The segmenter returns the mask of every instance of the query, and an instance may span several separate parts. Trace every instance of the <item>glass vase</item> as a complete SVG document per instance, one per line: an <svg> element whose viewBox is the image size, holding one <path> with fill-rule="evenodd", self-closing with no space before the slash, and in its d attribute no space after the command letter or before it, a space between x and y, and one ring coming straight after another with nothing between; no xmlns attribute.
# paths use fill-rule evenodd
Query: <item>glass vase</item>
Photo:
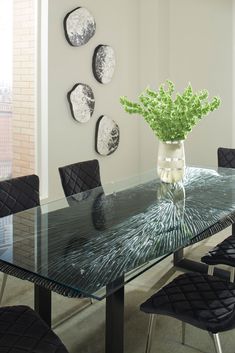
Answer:
<svg viewBox="0 0 235 353"><path fill-rule="evenodd" d="M159 141L158 156L157 172L159 177L162 182L169 183L175 183L180 181L183 179L185 171L185 162L184 141L182 140L180 141Z"/></svg>

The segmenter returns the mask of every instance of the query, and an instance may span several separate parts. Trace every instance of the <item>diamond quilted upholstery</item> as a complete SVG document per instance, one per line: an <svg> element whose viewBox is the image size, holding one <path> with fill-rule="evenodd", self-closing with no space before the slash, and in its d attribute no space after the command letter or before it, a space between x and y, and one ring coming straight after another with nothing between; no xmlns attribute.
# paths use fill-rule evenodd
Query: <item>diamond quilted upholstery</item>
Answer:
<svg viewBox="0 0 235 353"><path fill-rule="evenodd" d="M201 259L201 261L209 265L215 265L222 264L231 266L235 267L235 236L232 235L227 238L222 242L218 244L204 256Z"/></svg>
<svg viewBox="0 0 235 353"><path fill-rule="evenodd" d="M65 166L59 168L59 171L64 192L66 197L101 186L99 164L98 160L88 160L90 161L85 161Z"/></svg>
<svg viewBox="0 0 235 353"><path fill-rule="evenodd" d="M218 166L220 167L235 168L235 149L227 148L218 148Z"/></svg>
<svg viewBox="0 0 235 353"><path fill-rule="evenodd" d="M235 327L235 284L209 275L196 273L186 273L179 276L151 297L139 308L146 313L168 315L190 324L213 333L229 330Z"/></svg>
<svg viewBox="0 0 235 353"><path fill-rule="evenodd" d="M0 182L0 217L8 216L8 215L23 211L36 206L40 205L39 196L39 179L37 175L30 175L6 180Z"/></svg>
<svg viewBox="0 0 235 353"><path fill-rule="evenodd" d="M68 353L67 349L56 335L32 309L26 306L14 306L10 307L4 307L0 308L0 352L3 353Z"/></svg>
<svg viewBox="0 0 235 353"><path fill-rule="evenodd" d="M201 258L201 261L209 265L215 265L222 264L231 266L235 267L235 236L230 236L222 242L216 245L216 247L214 248ZM217 152L218 156L218 166L220 167L235 168L235 149L228 148L224 148L220 147Z"/></svg>

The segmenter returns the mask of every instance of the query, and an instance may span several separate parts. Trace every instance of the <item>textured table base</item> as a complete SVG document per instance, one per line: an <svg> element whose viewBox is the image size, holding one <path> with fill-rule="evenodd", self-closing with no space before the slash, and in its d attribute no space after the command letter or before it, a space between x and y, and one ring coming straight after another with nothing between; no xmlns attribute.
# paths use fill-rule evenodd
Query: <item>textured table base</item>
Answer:
<svg viewBox="0 0 235 353"><path fill-rule="evenodd" d="M181 248L173 254L173 262L174 266L175 266L188 271L203 273L207 273L208 271L208 265L207 265L203 263L192 260L185 258L184 257L184 250L185 249ZM212 275L228 280L230 280L230 272L219 268L214 267L214 274Z"/></svg>
<svg viewBox="0 0 235 353"><path fill-rule="evenodd" d="M207 273L208 269L208 265L198 262L188 259L184 258L183 259L174 264L174 266L179 267L179 268L194 272L205 273ZM230 272L219 268L214 267L214 274L212 275L228 280L229 282L230 276Z"/></svg>

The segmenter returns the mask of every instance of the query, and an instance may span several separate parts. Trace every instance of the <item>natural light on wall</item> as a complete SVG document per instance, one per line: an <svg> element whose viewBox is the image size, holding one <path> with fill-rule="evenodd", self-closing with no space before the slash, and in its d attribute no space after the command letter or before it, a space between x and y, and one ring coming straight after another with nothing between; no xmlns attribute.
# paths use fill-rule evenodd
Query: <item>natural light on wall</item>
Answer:
<svg viewBox="0 0 235 353"><path fill-rule="evenodd" d="M12 175L12 73L13 51L12 53L13 45L13 17L12 13L13 7L13 2L8 0L0 0L0 45L2 49L0 57L0 178L8 177Z"/></svg>
<svg viewBox="0 0 235 353"><path fill-rule="evenodd" d="M36 84L35 80L36 74L36 38L35 34L36 10L36 0L0 0L0 45L1 49L0 62L0 179L15 176L25 175L35 172L35 110L35 90Z"/></svg>

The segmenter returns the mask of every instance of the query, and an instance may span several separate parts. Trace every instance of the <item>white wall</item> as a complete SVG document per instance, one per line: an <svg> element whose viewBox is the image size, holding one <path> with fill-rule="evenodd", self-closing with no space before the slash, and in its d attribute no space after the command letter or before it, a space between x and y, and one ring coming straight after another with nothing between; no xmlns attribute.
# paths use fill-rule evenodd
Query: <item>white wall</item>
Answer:
<svg viewBox="0 0 235 353"><path fill-rule="evenodd" d="M145 44L145 51L141 66L142 70L142 76L141 85L143 89L150 81L153 87L168 78L175 82L177 90L182 91L190 81L195 90L208 89L210 96L219 95L223 101L219 110L210 114L195 127L186 142L186 160L188 164L207 165L216 165L216 151L219 146L232 147L232 117L233 113L232 106L233 83L232 74L233 70L232 53L233 46L232 39L232 0L150 0L146 1L142 0L142 8L147 4L147 9L142 18L142 26L146 33L151 26L149 38ZM143 169L154 167L156 163L156 149L151 131L145 126L141 132L141 138L142 154L141 165ZM144 34L142 42L149 37Z"/></svg>
<svg viewBox="0 0 235 353"><path fill-rule="evenodd" d="M48 22L49 26L49 40L48 79L49 83L48 92L48 101L49 107L48 111L49 171L49 198L57 198L63 195L58 172L59 166L95 158L99 159L103 183L121 179L126 176L136 174L139 166L138 146L139 138L139 120L127 115L122 109L119 103L119 97L124 94L133 97L138 94L138 25L139 9L137 0L123 0L119 1L101 0L97 1L91 0L85 0L81 3L76 0L59 1L55 0L49 0ZM65 14L78 6L83 6L90 10L96 20L97 28L95 36L84 46L77 48L70 46L65 38L63 28L63 21ZM89 84L93 89L96 101L95 111L90 121L84 125L74 121L71 116L66 96L67 92L71 89L74 84L81 82ZM120 144L118 149L113 155L106 157L99 156L94 150L95 136L95 125L99 115L107 114L119 123L120 131ZM93 51L98 44L109 44L115 49L117 64L115 74L111 83L107 85L101 85L94 79L91 68Z"/></svg>
<svg viewBox="0 0 235 353"><path fill-rule="evenodd" d="M222 0L170 0L170 66L169 70L171 79L176 82L178 87L181 89L190 81L194 88L198 90L205 88L209 91L210 95L220 95L222 102L220 109L212 113L198 124L189 136L186 145L186 158L189 163L207 165L216 165L217 161L216 152L219 146L232 147L232 73L233 69L232 54L232 0L220 1Z"/></svg>
<svg viewBox="0 0 235 353"><path fill-rule="evenodd" d="M169 78L169 58L170 54L169 49L169 39L170 35L169 18L169 0L141 0L140 5L140 74L139 89L142 91L148 86L154 89L158 89L159 85L167 79ZM157 146L158 140L146 122L140 117L141 130L140 131L140 167L142 171L154 168L156 168L157 156Z"/></svg>
<svg viewBox="0 0 235 353"><path fill-rule="evenodd" d="M132 99L136 99L139 93L148 85L155 89L162 82L169 78L175 82L176 89L180 91L190 82L196 90L207 88L211 96L218 94L222 100L221 109L212 113L195 127L186 142L186 159L189 164L216 165L216 151L218 146L232 146L233 130L233 104L232 100L233 86L232 0L119 0L86 0L78 4L77 0L49 0L49 50L48 73L49 87L48 91L49 113L48 133L49 147L49 197L56 198L63 195L57 168L63 165L93 158L99 158L103 183L114 181L138 173L139 169L144 170L156 167L157 153L157 139L142 118L130 116L123 111L119 103L119 95L126 95ZM87 7L95 17L97 25L96 35L85 46L78 48L71 47L65 39L63 29L63 19L66 13L78 6ZM93 89L96 99L95 113L89 123L83 124L76 123L71 116L66 96L67 91L77 82L87 82ZM95 123L101 114L107 114L119 123L121 136L119 149L112 155L107 157L100 157L94 150ZM112 45L116 52L117 64L115 74L111 84L101 86L93 77L91 66L92 55L95 47L101 43Z"/></svg>

